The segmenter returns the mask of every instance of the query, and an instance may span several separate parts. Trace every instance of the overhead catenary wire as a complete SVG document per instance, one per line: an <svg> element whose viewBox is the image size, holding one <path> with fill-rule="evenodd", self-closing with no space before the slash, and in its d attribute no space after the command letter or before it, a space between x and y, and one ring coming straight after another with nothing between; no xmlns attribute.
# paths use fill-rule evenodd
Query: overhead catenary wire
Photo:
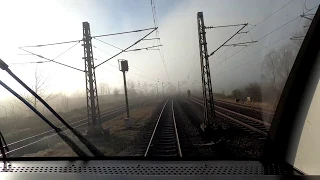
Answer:
<svg viewBox="0 0 320 180"><path fill-rule="evenodd" d="M129 72L136 75L150 80L157 81L156 79L151 78L138 74L131 71ZM118 67L112 64L108 63L105 64L107 64L117 69L118 69ZM111 72L117 75L119 75L114 72L109 70L108 70L104 68L104 70ZM96 58L93 58L96 60L101 62L102 61Z"/></svg>
<svg viewBox="0 0 320 180"><path fill-rule="evenodd" d="M158 28L156 27L146 35L131 45L124 49L118 53L111 57L99 64L94 67L95 68L96 68L108 61L119 55L125 51L132 47L141 41L152 33Z"/></svg>
<svg viewBox="0 0 320 180"><path fill-rule="evenodd" d="M143 39L146 40L159 40L161 38L145 38L147 39Z"/></svg>
<svg viewBox="0 0 320 180"><path fill-rule="evenodd" d="M284 24L275 29L259 38L257 41L259 41L273 33L277 31L285 26L289 24L295 20L297 20L300 16L300 15L298 16ZM239 53L245 49L251 46L251 44L247 46L233 54L227 58L220 62L211 68L215 68L216 67L222 63L226 61L235 55ZM319 6L320 5L318 5L305 12L305 13L309 12Z"/></svg>
<svg viewBox="0 0 320 180"><path fill-rule="evenodd" d="M61 56L73 48L81 42L82 41L78 41L77 43L72 46L61 53L51 60L54 60Z"/></svg>
<svg viewBox="0 0 320 180"><path fill-rule="evenodd" d="M232 24L234 25L230 25L216 26L205 26L205 29L209 29L218 28L228 27L239 26L243 26L248 24Z"/></svg>
<svg viewBox="0 0 320 180"><path fill-rule="evenodd" d="M15 63L11 63L12 65L23 64L35 64L39 63L37 64L43 63L52 62L52 60L54 60L58 58L73 48L81 42L79 40L78 42L70 47L66 50L61 53L54 58L50 60L44 61L39 61L27 62ZM35 55L29 52L31 54L22 54L25 55Z"/></svg>
<svg viewBox="0 0 320 180"><path fill-rule="evenodd" d="M211 56L216 52L228 42L235 36L244 28L249 24L245 24L245 26L244 24L242 28L241 28L227 40L215 50L211 53L209 54L209 58Z"/></svg>
<svg viewBox="0 0 320 180"><path fill-rule="evenodd" d="M247 31L251 37L250 31L251 31L257 27L261 24L266 20L268 19L275 14L288 5L294 1L295 0L293 0L289 1L289 2L285 4L281 7L266 17L264 18L256 24L251 26L253 27L249 29L247 30L249 31ZM228 48L216 58L216 60L220 58L222 54L226 53L231 47L231 46ZM236 43L244 36L240 36L236 41L235 43ZM240 52L242 51L241 49Z"/></svg>
<svg viewBox="0 0 320 180"><path fill-rule="evenodd" d="M288 38L288 40L291 35L286 35L288 36L285 36L282 38L275 41L271 43L267 46L262 48L263 49L259 49L256 51L255 52L259 51L268 47L272 44L275 44L283 40ZM244 48L243 48L238 51L227 58L225 59L228 59L234 56L242 51L246 48L248 48L246 47ZM218 66L218 63L217 65L212 68L214 68ZM245 59L244 57L243 59Z"/></svg>
<svg viewBox="0 0 320 180"><path fill-rule="evenodd" d="M264 38L277 31L283 27L294 21L300 17L297 17L284 24L270 32L263 36L258 39L257 41L259 41Z"/></svg>
<svg viewBox="0 0 320 180"><path fill-rule="evenodd" d="M117 49L122 50L123 50L123 49L111 44L104 41L96 38L95 36L94 39L98 41L108 45Z"/></svg>
<svg viewBox="0 0 320 180"><path fill-rule="evenodd" d="M45 57L41 55L31 52L22 48L18 48L24 51L34 55L40 58L48 60L50 62L51 62L62 65L62 66L69 67L69 68L84 72L86 71L70 66L62 63L61 63Z"/></svg>
<svg viewBox="0 0 320 180"><path fill-rule="evenodd" d="M159 47L164 46L160 44L160 45L151 46L147 47L140 48L129 50L123 51L126 52L138 51L143 50L155 50L151 48Z"/></svg>
<svg viewBox="0 0 320 180"><path fill-rule="evenodd" d="M290 33L289 35L285 36L284 37L273 42L269 44L261 49L259 49L253 52L255 52L260 51L267 48L272 45L280 42L285 39L289 38L291 35ZM246 59L247 59L247 58L243 58L239 60ZM237 68L235 67L231 68L229 69L232 69ZM256 60L260 59L261 58L257 58ZM264 55L263 57L265 57ZM251 60L250 62L252 62ZM246 62L245 64L247 64ZM222 73L224 73L223 71ZM220 72L219 74L221 74Z"/></svg>
<svg viewBox="0 0 320 180"><path fill-rule="evenodd" d="M82 41L83 40L74 40L72 41L67 41L63 42L51 43L47 44L37 45L24 46L18 47L20 48L24 48L37 47L41 47L48 46L57 45L70 43Z"/></svg>
<svg viewBox="0 0 320 180"><path fill-rule="evenodd" d="M195 67L196 61L197 60L198 48L195 52L193 60L190 65L190 69L189 67L190 71L189 69L187 77L189 80L189 78L191 74L191 73Z"/></svg>
<svg viewBox="0 0 320 180"><path fill-rule="evenodd" d="M148 77L142 75L131 71L129 72L128 70L128 72L136 75L144 78L147 79L154 81L158 82L157 81L159 80Z"/></svg>
<svg viewBox="0 0 320 180"><path fill-rule="evenodd" d="M100 48L99 48L94 45L92 45L92 47L106 54L111 55L111 54L105 51Z"/></svg>
<svg viewBox="0 0 320 180"><path fill-rule="evenodd" d="M150 0L151 7L152 11L153 17L154 26L157 27L158 27L157 20L156 11L155 4L154 0ZM162 62L165 69L166 74L169 81L170 81L170 79L169 75L165 61L165 58L163 53L161 47L157 48L159 49L159 54ZM158 28L156 31L156 38L158 38L158 45L162 44L161 41Z"/></svg>
<svg viewBox="0 0 320 180"><path fill-rule="evenodd" d="M118 35L132 33L141 32L151 30L155 29L153 28L155 27L151 28L141 29L138 30L128 31L116 33L107 34L103 35L91 36L91 37L96 39L98 37L104 37Z"/></svg>
<svg viewBox="0 0 320 180"><path fill-rule="evenodd" d="M11 65L17 65L30 64L37 64L38 62L38 64L50 62L52 61L34 61L32 62L27 62L13 63L8 63Z"/></svg>
<svg viewBox="0 0 320 180"><path fill-rule="evenodd" d="M249 31L250 31L256 27L257 26L258 26L263 22L275 14L281 10L294 1L296 0L290 0L289 2L285 4L281 7L272 13L268 16L263 19L252 27Z"/></svg>
<svg viewBox="0 0 320 180"><path fill-rule="evenodd" d="M131 67L132 67L140 71L149 76L151 76L156 79L160 79L158 78L157 78L150 74L134 66L130 65L128 66Z"/></svg>
<svg viewBox="0 0 320 180"><path fill-rule="evenodd" d="M217 76L221 74L225 73L234 69L245 65L250 63L264 58L270 54L266 54L266 55L256 58L241 64L237 66L235 66L231 68L229 68L224 71L217 74L215 75ZM288 48L289 47L286 47L282 49ZM262 49L266 48L268 47L265 47ZM279 51L282 50L281 48Z"/></svg>
<svg viewBox="0 0 320 180"><path fill-rule="evenodd" d="M113 71L107 69L101 66L102 69L106 71L110 72L118 76L120 74L118 74ZM117 68L117 67L109 63L106 63L106 64ZM103 61L96 58L93 59L101 62Z"/></svg>

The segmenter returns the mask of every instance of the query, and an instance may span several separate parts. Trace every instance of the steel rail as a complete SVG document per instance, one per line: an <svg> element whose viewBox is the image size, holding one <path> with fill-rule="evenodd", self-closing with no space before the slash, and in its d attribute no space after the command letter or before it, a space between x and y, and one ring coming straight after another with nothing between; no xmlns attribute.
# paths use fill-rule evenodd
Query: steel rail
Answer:
<svg viewBox="0 0 320 180"><path fill-rule="evenodd" d="M144 156L145 157L146 157L149 151L153 138L157 129L158 125L163 113L164 109L165 108L167 103L169 99L170 98L168 98L165 103L163 107L157 120L157 122L154 129L151 137L146 150Z"/></svg>
<svg viewBox="0 0 320 180"><path fill-rule="evenodd" d="M182 153L181 149L180 144L178 133L176 123L174 110L173 99L172 100L172 115L174 126L175 133L176 137L177 145L179 157L182 157Z"/></svg>
<svg viewBox="0 0 320 180"><path fill-rule="evenodd" d="M31 145L42 141L57 135L55 132L54 134L52 134L43 138L27 144L20 147L19 147L7 152L6 154L11 153L18 150L22 149ZM19 140L8 144L8 146L12 146L13 145L30 139L35 138L39 136L47 134L54 131L55 130L49 130L30 137ZM121 107L114 109L111 110L103 113L101 113L105 115L101 116L101 118L102 118L120 111L121 110L125 108L125 106L121 106ZM79 123L84 121L88 119L89 118L85 118L78 121L71 123L70 124L70 125ZM74 128L78 128L79 127L87 124L87 122L74 126ZM141 102L136 102L129 105L134 105L139 103ZM69 130L68 129L66 129L61 132L65 132ZM58 128L62 128L65 126L61 126Z"/></svg>
<svg viewBox="0 0 320 180"><path fill-rule="evenodd" d="M267 133L260 130L252 126L238 120L234 118L224 114L223 113L216 110L215 111L216 113L228 119L229 120L230 120L239 124L249 129L262 135L266 137L267 135ZM190 100L202 106L204 105L202 104L198 101L194 100L194 98L190 98Z"/></svg>

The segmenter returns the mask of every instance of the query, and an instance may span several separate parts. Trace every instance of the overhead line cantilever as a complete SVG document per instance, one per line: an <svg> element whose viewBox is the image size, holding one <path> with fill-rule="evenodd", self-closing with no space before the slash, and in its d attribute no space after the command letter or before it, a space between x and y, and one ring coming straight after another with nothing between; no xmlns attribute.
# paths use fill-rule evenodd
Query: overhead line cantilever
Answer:
<svg viewBox="0 0 320 180"><path fill-rule="evenodd" d="M135 45L141 41L148 36L158 28L156 27L157 28L152 28L154 29L142 38L137 41L131 45L124 49L120 52L111 57L99 64L94 67L95 68L96 68L108 61L119 55Z"/></svg>

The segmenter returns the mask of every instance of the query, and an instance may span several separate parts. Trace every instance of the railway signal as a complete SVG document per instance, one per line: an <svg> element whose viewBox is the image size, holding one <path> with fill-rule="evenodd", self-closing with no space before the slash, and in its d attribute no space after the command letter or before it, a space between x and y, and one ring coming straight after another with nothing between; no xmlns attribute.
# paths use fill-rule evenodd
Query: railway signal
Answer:
<svg viewBox="0 0 320 180"><path fill-rule="evenodd" d="M126 106L127 118L125 118L124 123L125 121L125 126L126 128L131 126L131 124L129 112L128 97L127 92L126 75L125 73L129 70L128 63L128 61L123 59L120 59L118 60L119 64L119 70L123 72L124 87L125 95Z"/></svg>

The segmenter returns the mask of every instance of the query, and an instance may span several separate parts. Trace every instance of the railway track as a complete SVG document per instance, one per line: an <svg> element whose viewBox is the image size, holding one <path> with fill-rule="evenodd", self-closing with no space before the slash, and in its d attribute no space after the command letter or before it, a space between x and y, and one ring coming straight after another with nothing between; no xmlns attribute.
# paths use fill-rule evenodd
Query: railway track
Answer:
<svg viewBox="0 0 320 180"><path fill-rule="evenodd" d="M256 106L251 105L241 104L233 102L224 101L215 99L214 101L217 102L224 104L228 104L233 106L240 107L244 109L251 110L251 111L255 111L257 112L266 114L271 115L273 116L274 114L274 110L269 108L264 108Z"/></svg>
<svg viewBox="0 0 320 180"><path fill-rule="evenodd" d="M258 136L260 138L264 138L266 137L270 127L270 123L262 121L262 120L251 117L222 107L217 105L215 105L215 112L222 117L225 118L233 124L238 127ZM192 97L188 98L195 103L200 105L203 106L203 101L199 99Z"/></svg>
<svg viewBox="0 0 320 180"><path fill-rule="evenodd" d="M8 148L9 146L9 151L5 153L8 155L26 148L33 145L57 136L57 133L53 130L49 130L44 132L13 142L7 144ZM114 114L119 113L125 110L125 106L121 106L121 107L116 108L106 112L102 113L100 118L104 118ZM82 127L87 126L88 124L87 118L85 118L71 123L69 123L73 128L78 129ZM68 132L70 130L63 126L58 127L64 132ZM139 101L130 104L128 105L133 106L139 104L144 101Z"/></svg>
<svg viewBox="0 0 320 180"><path fill-rule="evenodd" d="M241 108L248 110L253 111L260 113L262 113L272 116L274 115L274 111L276 110L268 108L264 108L257 106L253 105L243 104L232 102L226 101L215 99L213 100L217 103L219 103L229 105L230 105ZM192 96L192 97L197 99L201 99L201 98L196 96Z"/></svg>
<svg viewBox="0 0 320 180"><path fill-rule="evenodd" d="M182 153L180 145L179 135L177 127L176 122L173 103L173 99L169 98L165 103L158 118L155 126L151 133L149 133L149 135L151 134L147 147L144 154L144 158L149 156L154 157L182 157Z"/></svg>

